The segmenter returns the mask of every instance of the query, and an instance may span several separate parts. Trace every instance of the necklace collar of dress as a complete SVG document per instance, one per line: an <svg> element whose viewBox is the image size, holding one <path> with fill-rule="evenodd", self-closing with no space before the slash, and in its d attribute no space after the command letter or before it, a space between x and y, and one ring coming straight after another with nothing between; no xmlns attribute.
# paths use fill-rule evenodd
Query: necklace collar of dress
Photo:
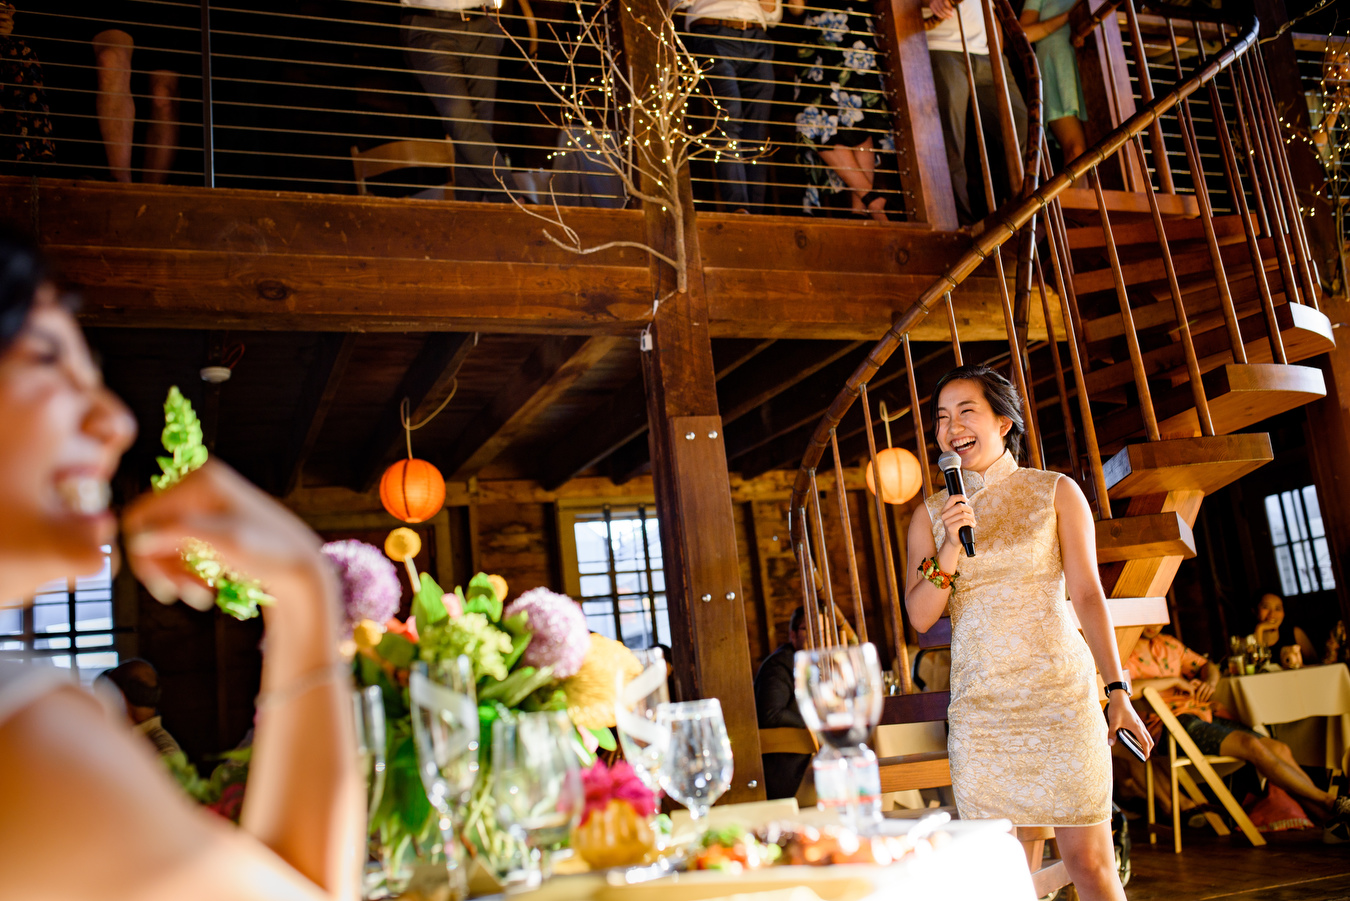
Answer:
<svg viewBox="0 0 1350 901"><path fill-rule="evenodd" d="M1004 479L1018 468L1018 464L1010 451L1006 450L999 459L989 466L983 475L969 470L963 472L963 480L967 496L972 496L978 491L996 484Z"/></svg>

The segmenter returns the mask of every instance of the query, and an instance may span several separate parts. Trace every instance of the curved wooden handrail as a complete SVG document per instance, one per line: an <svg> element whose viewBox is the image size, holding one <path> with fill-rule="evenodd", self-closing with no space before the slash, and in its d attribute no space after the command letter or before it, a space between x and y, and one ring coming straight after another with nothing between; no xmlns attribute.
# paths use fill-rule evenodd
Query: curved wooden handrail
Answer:
<svg viewBox="0 0 1350 901"><path fill-rule="evenodd" d="M1048 204L1077 181L1113 155L1163 115L1214 78L1255 45L1260 24L1253 15L1244 30L1192 76L1152 102L1111 131L1076 160L1024 199L987 217L984 231L949 269L929 286L912 305L895 315L891 326L852 375L823 416L809 442L790 497L789 512L802 508L815 471L835 429L858 398L865 385L900 346L905 336L944 296L958 286ZM790 526L794 549L798 548L803 538L795 515ZM1187 10L1184 15L1196 19L1196 12ZM1008 0L995 0L1005 5Z"/></svg>

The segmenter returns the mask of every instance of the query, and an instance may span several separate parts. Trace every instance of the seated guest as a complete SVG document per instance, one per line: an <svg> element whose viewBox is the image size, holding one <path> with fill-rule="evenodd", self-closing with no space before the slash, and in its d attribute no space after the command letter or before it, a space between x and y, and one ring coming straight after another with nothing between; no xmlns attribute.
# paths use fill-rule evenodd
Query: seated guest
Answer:
<svg viewBox="0 0 1350 901"><path fill-rule="evenodd" d="M1079 0L1026 0L1019 20L1028 39L1034 44L1041 72L1044 104L1044 118L1063 152L1063 164L1069 164L1086 150L1086 138L1082 123L1087 117L1079 70L1068 24L1070 13Z"/></svg>
<svg viewBox="0 0 1350 901"><path fill-rule="evenodd" d="M719 129L726 137L726 147L715 164L723 207L736 212L762 212L765 198L765 167L747 164L746 159L763 152L768 133L770 105L775 88L772 47L766 30L782 20L782 0L679 0L673 7L686 9L686 35L681 35L688 50L706 66L705 77L722 114Z"/></svg>
<svg viewBox="0 0 1350 901"><path fill-rule="evenodd" d="M182 752L178 742L163 728L158 708L161 695L158 673L150 662L138 658L133 658L100 674L96 681L114 687L123 699L128 719L136 731L146 736L161 756Z"/></svg>
<svg viewBox="0 0 1350 901"><path fill-rule="evenodd" d="M497 14L499 7L490 0L402 0L407 12L402 16L400 35L407 61L442 118L445 131L455 145L454 198L460 201L509 202L509 197L494 174L494 164L503 178L507 177L506 162L498 150L493 131L499 60L506 40ZM538 33L529 0L521 0L520 6L533 35Z"/></svg>
<svg viewBox="0 0 1350 901"><path fill-rule="evenodd" d="M1229 716L1229 711L1215 703L1212 697L1220 679L1220 668L1173 637L1161 634L1161 626L1148 626L1125 662L1136 694L1146 687L1154 687L1203 754L1235 757L1252 763L1260 774L1296 797L1313 817L1326 823L1328 840L1350 841L1350 798L1335 798L1318 788L1296 762L1287 744L1257 733ZM1144 722L1157 741L1162 733L1161 719L1147 710Z"/></svg>
<svg viewBox="0 0 1350 901"><path fill-rule="evenodd" d="M1283 598L1270 592L1262 595L1257 607L1257 622L1254 632L1258 642L1275 651L1274 659L1279 660L1279 649L1294 644L1300 648L1304 660L1310 663L1317 660L1315 649L1310 639L1303 630L1286 619Z"/></svg>
<svg viewBox="0 0 1350 901"><path fill-rule="evenodd" d="M807 647L808 638L804 607L799 606L791 614L788 626L788 642L778 647L761 665L753 681L759 728L806 728L795 695L794 653ZM763 756L766 791L768 799L789 798L795 795L810 764L811 755L772 753Z"/></svg>
<svg viewBox="0 0 1350 901"><path fill-rule="evenodd" d="M44 90L43 71L38 57L24 40L13 35L15 7L8 2L0 2L0 160L16 162L49 162L55 160L55 147L52 139L53 129Z"/></svg>
<svg viewBox="0 0 1350 901"><path fill-rule="evenodd" d="M805 18L802 29L811 45L798 51L811 65L798 78L794 96L802 110L794 116L799 140L808 148L798 157L806 163L816 198L823 186L849 190L852 213L882 222L888 221L884 198L876 182L877 140L890 135L891 121L887 107L870 11L865 7L854 8L836 0L829 0L823 7L813 4L814 15ZM788 0L789 11L798 16L805 11L805 0Z"/></svg>
<svg viewBox="0 0 1350 901"><path fill-rule="evenodd" d="M138 50L132 32L141 30L121 22L117 27L100 30L93 39L97 84L96 110L110 171L115 181L127 183L132 181L133 136L137 115L132 89L133 60L139 69L148 72L149 118L145 139L142 181L148 184L167 183L176 154L179 132L179 73L171 68L178 64L166 49L144 44Z"/></svg>
<svg viewBox="0 0 1350 901"><path fill-rule="evenodd" d="M950 0L926 0L931 15L943 21L926 32L944 141L958 219L963 226L976 221L975 208L983 208L983 203L972 205L966 156L967 120L971 118L970 95L962 43L962 27L971 59L980 113L988 147L995 184L999 184L1003 167L996 162L1001 156L1002 142L995 88L982 6L980 2L962 2L956 5ZM1021 150L1025 150L1027 138L1027 114L1024 100L1005 60L1000 59L1007 84L1014 125ZM978 157L971 162L976 167L975 190L983 192ZM955 14L960 10L960 25Z"/></svg>
<svg viewBox="0 0 1350 901"><path fill-rule="evenodd" d="M110 720L99 702L57 669L0 660L0 846L3 850L5 898L38 899L348 899L357 896L357 861L363 858L364 797L355 762L349 671L337 652L341 604L334 573L320 552L321 541L287 510L215 459L163 492L147 492L128 506L122 522L127 563L152 595L167 605L181 598L201 610L213 606L213 593L184 568L178 549L188 536L211 543L227 566L259 579L278 600L263 610L266 640L250 778L239 828L189 803L137 736ZM31 243L0 235L0 440L0 598L31 598L48 582L100 571L106 546L117 542L118 521L108 509L109 483L137 430L131 413L105 386L68 304L48 276Z"/></svg>

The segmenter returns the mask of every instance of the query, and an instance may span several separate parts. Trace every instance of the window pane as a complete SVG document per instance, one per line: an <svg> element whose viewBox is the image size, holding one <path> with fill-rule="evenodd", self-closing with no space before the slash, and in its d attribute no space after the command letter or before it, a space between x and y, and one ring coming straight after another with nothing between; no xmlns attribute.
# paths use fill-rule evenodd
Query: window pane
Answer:
<svg viewBox="0 0 1350 901"><path fill-rule="evenodd" d="M1309 524L1311 536L1315 538L1325 536L1325 531L1315 486L1307 486L1302 491L1302 496Z"/></svg>
<svg viewBox="0 0 1350 901"><path fill-rule="evenodd" d="M67 637L54 637L52 638L40 638L34 640L34 648L38 650L66 649L70 649L70 639Z"/></svg>
<svg viewBox="0 0 1350 901"><path fill-rule="evenodd" d="M1307 593L1317 589L1312 569L1312 563L1311 554L1307 542L1300 541L1292 545L1295 566L1301 593Z"/></svg>
<svg viewBox="0 0 1350 901"><path fill-rule="evenodd" d="M657 629L657 642L669 647L671 644L671 635L668 614L665 603L665 596L662 595L658 597L658 604L656 613Z"/></svg>
<svg viewBox="0 0 1350 901"><path fill-rule="evenodd" d="M1307 537L1304 531L1303 518L1295 501L1295 492L1282 492L1280 496L1285 517L1286 526L1289 532L1289 538L1290 542L1301 540Z"/></svg>
<svg viewBox="0 0 1350 901"><path fill-rule="evenodd" d="M657 570L654 563L653 567L652 580L653 591L662 592L666 589L663 570Z"/></svg>
<svg viewBox="0 0 1350 901"><path fill-rule="evenodd" d="M1270 528L1272 544L1277 545L1287 544L1288 540L1280 507L1278 494L1265 497L1266 514Z"/></svg>
<svg viewBox="0 0 1350 901"><path fill-rule="evenodd" d="M22 630L22 611L17 608L0 609L0 634L19 634Z"/></svg>
<svg viewBox="0 0 1350 901"><path fill-rule="evenodd" d="M608 558L606 549L605 532L605 523L601 522L576 522L574 530L577 546L578 563L604 563L607 569Z"/></svg>
<svg viewBox="0 0 1350 901"><path fill-rule="evenodd" d="M643 581L638 573L619 573L616 579L616 590L619 595L629 595L641 593L644 590L642 586Z"/></svg>
<svg viewBox="0 0 1350 901"><path fill-rule="evenodd" d="M579 582L582 597L590 597L610 594L612 592L611 581L608 575L593 575L591 576L581 576Z"/></svg>
<svg viewBox="0 0 1350 901"><path fill-rule="evenodd" d="M112 605L110 601L98 601L81 603L77 601L76 608L77 629L82 631L99 630L109 630L113 629L112 612Z"/></svg>
<svg viewBox="0 0 1350 901"><path fill-rule="evenodd" d="M114 650L83 653L75 655L81 683L88 685L104 670L117 666L119 662L118 655Z"/></svg>
<svg viewBox="0 0 1350 901"><path fill-rule="evenodd" d="M1275 548L1275 554L1280 577L1282 594L1289 596L1297 595L1299 592L1291 554L1288 545L1283 545Z"/></svg>
<svg viewBox="0 0 1350 901"><path fill-rule="evenodd" d="M76 648L93 648L108 647L112 645L112 635L107 633L100 634L80 635L76 636Z"/></svg>
<svg viewBox="0 0 1350 901"><path fill-rule="evenodd" d="M1333 590L1336 586L1328 543L1326 538L1322 537L1314 540L1313 544L1316 560L1321 576L1323 590Z"/></svg>
<svg viewBox="0 0 1350 901"><path fill-rule="evenodd" d="M59 631L66 631L70 629L68 604L63 602L59 604L38 605L33 608L34 628L37 633Z"/></svg>

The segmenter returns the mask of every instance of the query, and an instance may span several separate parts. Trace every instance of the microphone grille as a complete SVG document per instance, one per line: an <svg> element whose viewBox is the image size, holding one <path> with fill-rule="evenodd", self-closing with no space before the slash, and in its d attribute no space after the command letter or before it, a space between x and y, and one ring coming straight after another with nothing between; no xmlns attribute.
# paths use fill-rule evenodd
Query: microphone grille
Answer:
<svg viewBox="0 0 1350 901"><path fill-rule="evenodd" d="M944 472L954 469L961 469L961 458L955 451L948 451L940 455L937 462L939 469Z"/></svg>

